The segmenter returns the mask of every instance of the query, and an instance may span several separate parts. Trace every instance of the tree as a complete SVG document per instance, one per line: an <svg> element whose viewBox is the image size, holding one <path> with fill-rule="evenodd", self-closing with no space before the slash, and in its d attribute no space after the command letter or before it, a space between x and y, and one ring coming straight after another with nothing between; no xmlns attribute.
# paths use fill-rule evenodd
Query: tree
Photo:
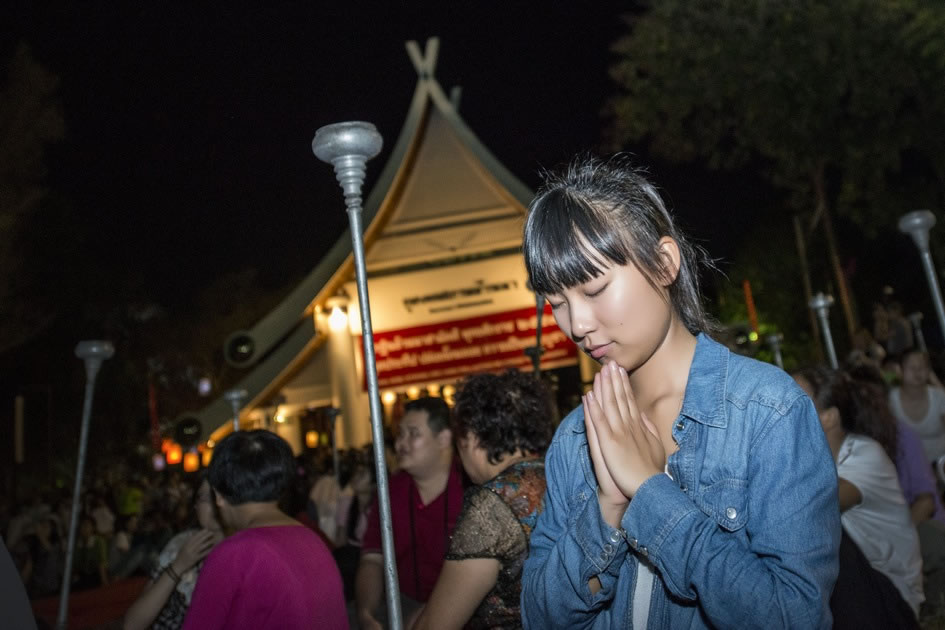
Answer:
<svg viewBox="0 0 945 630"><path fill-rule="evenodd" d="M942 72L941 32L927 25L941 23L945 10L928 1L906 0L879 3L866 0L776 2L772 0L727 0L721 2L666 0L628 21L631 32L613 45L619 59L610 71L620 91L610 104L613 143L646 142L654 153L675 161L705 159L713 168L756 168L788 195L788 207L796 212L813 210L815 219L824 222L829 244L832 236L831 213L835 211L854 219L866 232L894 229L896 216L908 208L940 205L945 198L945 152L940 150L945 134L945 79ZM832 260L839 284L844 282L837 255ZM847 324L853 325L852 309Z"/></svg>
<svg viewBox="0 0 945 630"><path fill-rule="evenodd" d="M29 296L32 288L30 281L30 259L22 243L28 220L40 207L47 194L43 181L46 171L44 161L46 147L64 136L64 124L61 109L56 97L58 79L34 60L27 45L21 42L12 58L5 83L0 90L0 244L0 327L0 353L27 341L52 320L52 312L39 310Z"/></svg>

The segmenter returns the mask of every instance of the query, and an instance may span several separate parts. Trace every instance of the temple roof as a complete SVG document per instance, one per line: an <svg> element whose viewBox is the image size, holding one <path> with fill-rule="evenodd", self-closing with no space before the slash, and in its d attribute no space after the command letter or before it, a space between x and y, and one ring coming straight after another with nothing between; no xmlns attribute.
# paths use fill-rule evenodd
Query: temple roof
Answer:
<svg viewBox="0 0 945 630"><path fill-rule="evenodd" d="M520 248L522 223L533 192L509 172L477 138L460 116L456 101L448 98L434 76L439 40L431 37L422 53L417 42L406 42L407 51L419 76L411 104L394 148L363 208L365 254L369 278L457 264L508 254ZM312 314L354 278L350 231L345 231L294 291L250 329L234 332L223 347L228 361L235 366L252 368L235 387L248 393L242 413L267 403L285 387L287 398L318 398L325 393L316 384L326 363L315 356L325 340L315 330ZM234 411L222 396L196 414L203 427L203 435L221 436ZM339 208L344 204L339 190Z"/></svg>

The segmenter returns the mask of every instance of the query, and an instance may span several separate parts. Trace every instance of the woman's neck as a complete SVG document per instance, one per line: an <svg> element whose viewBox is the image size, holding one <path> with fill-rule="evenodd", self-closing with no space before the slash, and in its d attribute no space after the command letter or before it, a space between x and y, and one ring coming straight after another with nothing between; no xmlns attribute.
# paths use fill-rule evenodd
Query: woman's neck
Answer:
<svg viewBox="0 0 945 630"><path fill-rule="evenodd" d="M653 420L666 415L662 409L667 403L673 407L672 417L668 422L674 421L682 403L697 342L697 338L680 323L675 318L661 344L647 361L628 376L638 405Z"/></svg>
<svg viewBox="0 0 945 630"><path fill-rule="evenodd" d="M900 395L909 398L920 398L926 395L927 384L912 385L902 384L900 387Z"/></svg>

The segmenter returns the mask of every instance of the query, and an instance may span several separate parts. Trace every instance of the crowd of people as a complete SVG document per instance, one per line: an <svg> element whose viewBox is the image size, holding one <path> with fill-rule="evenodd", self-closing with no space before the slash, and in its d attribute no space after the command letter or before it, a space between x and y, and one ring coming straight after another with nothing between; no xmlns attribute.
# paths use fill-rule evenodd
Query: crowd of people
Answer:
<svg viewBox="0 0 945 630"><path fill-rule="evenodd" d="M294 459L287 443L270 431L238 431L219 441L206 474L188 479L172 474L155 479L96 478L83 496L75 585L92 586L137 573L150 576L145 589L124 617L124 628L384 628L390 624L388 601L397 602L405 628L667 628L766 627L908 628L945 609L945 512L941 503L945 461L945 392L899 309L876 308L874 331L859 338L843 369L813 366L790 373L732 352L711 337L717 327L703 310L698 277L705 256L679 230L652 183L625 159L581 158L547 181L530 207L522 246L530 285L550 303L558 327L601 366L580 404L554 429L550 395L535 375L514 371L466 376L458 385L453 408L435 396L411 400L397 422L388 485L398 592L387 594L381 528L371 449L352 450L311 460ZM4 524L9 547L31 594L55 592L69 504L35 499Z"/></svg>

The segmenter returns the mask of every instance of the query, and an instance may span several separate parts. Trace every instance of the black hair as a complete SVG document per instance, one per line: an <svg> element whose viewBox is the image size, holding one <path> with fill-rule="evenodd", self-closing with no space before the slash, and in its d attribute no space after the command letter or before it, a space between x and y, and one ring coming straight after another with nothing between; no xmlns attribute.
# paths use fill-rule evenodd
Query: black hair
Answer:
<svg viewBox="0 0 945 630"><path fill-rule="evenodd" d="M423 397L407 402L404 407L404 412L419 411L425 411L427 414L427 420L429 428L434 435L438 435L441 431L450 427L450 411L448 405L442 398L432 397Z"/></svg>
<svg viewBox="0 0 945 630"><path fill-rule="evenodd" d="M235 431L216 444L208 471L208 480L212 488L233 506L249 502L277 502L292 480L295 473L295 463L290 446L286 441L274 433L262 429L250 431Z"/></svg>
<svg viewBox="0 0 945 630"><path fill-rule="evenodd" d="M545 384L532 374L509 370L501 374L486 373L469 376L459 383L453 412L454 435L461 438L471 433L479 440L479 446L487 452L489 463L496 464L503 454L511 454L520 449L527 453L541 453L546 449L553 435L551 398Z"/></svg>
<svg viewBox="0 0 945 630"><path fill-rule="evenodd" d="M819 366L800 370L794 375L806 380L814 391L813 402L818 412L837 407L842 427L845 431L870 437L881 445L891 460L895 461L897 456L897 426L887 402L885 385L880 372L869 366L859 366L848 372Z"/></svg>
<svg viewBox="0 0 945 630"><path fill-rule="evenodd" d="M598 277L609 264L621 266L632 263L656 290L659 280L671 276L659 247L660 238L669 236L677 243L680 253L679 268L674 281L669 284L669 302L690 332L711 331L717 327L705 313L700 292L697 263L701 262L713 266L703 250L692 245L678 228L654 186L645 176L642 169L635 168L626 156L619 155L607 160L585 155L576 158L561 172L544 174L545 182L531 203L524 230L523 251L530 284L534 291L541 295L555 294Z"/></svg>

